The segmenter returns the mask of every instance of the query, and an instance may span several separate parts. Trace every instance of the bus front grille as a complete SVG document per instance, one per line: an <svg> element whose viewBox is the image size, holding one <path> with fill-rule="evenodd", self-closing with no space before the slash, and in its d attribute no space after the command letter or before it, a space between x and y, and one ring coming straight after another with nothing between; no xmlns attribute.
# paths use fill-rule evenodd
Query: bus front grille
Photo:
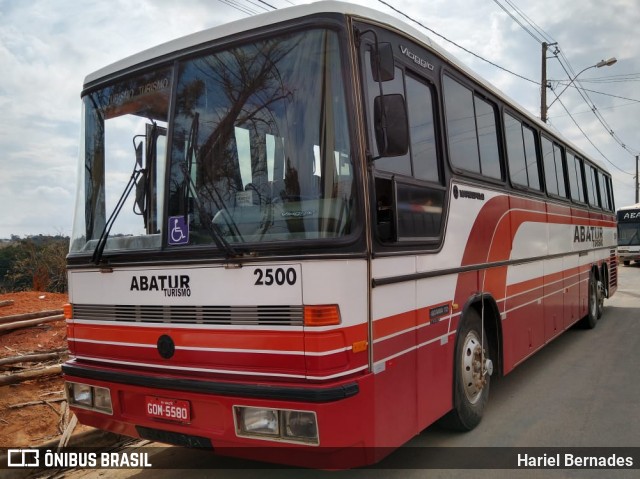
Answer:
<svg viewBox="0 0 640 479"><path fill-rule="evenodd" d="M178 324L231 325L286 326L303 326L303 306L280 306L267 305L255 306L174 306L74 304L73 309L73 320L86 320L97 321Z"/></svg>

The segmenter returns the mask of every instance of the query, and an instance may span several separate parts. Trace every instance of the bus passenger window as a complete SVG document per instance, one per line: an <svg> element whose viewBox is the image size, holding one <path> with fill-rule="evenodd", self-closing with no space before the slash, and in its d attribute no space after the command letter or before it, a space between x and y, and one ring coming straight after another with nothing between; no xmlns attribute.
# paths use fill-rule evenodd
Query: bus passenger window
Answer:
<svg viewBox="0 0 640 479"><path fill-rule="evenodd" d="M596 207L602 207L598 194L596 181L596 176L595 169L590 165L585 165L586 180L587 190L587 197L589 205Z"/></svg>
<svg viewBox="0 0 640 479"><path fill-rule="evenodd" d="M510 115L505 113L504 117L507 146L507 153L511 179L514 184L537 190L541 189L539 174L538 161L536 143L536 132L522 123Z"/></svg>
<svg viewBox="0 0 640 479"><path fill-rule="evenodd" d="M564 162L564 149L558 145L554 143L553 148L555 161L556 175L558 183L558 194L563 197L568 197L566 189L566 180L565 171L563 166Z"/></svg>
<svg viewBox="0 0 640 479"><path fill-rule="evenodd" d="M440 231L444 198L444 190L395 182L396 196L397 222L397 234L399 240L425 240L438 238Z"/></svg>
<svg viewBox="0 0 640 479"><path fill-rule="evenodd" d="M603 209L610 211L614 210L613 209L608 191L607 179L602 171L598 171L597 175L598 179L600 195L601 200Z"/></svg>
<svg viewBox="0 0 640 479"><path fill-rule="evenodd" d="M477 96L474 96L475 111L478 134L478 139L480 158L480 163L481 173L485 176L497 179L502 179L500 156L498 145L495 106Z"/></svg>
<svg viewBox="0 0 640 479"><path fill-rule="evenodd" d="M473 95L472 91L448 76L444 76L444 86L447 130L450 156L451 162L455 167L480 174L480 164L475 121L474 116Z"/></svg>
<svg viewBox="0 0 640 479"><path fill-rule="evenodd" d="M413 176L418 179L436 182L440 183L440 178L436 142L432 97L431 89L425 84L407 75L406 80L406 93L410 130L411 152L413 167Z"/></svg>
<svg viewBox="0 0 640 479"><path fill-rule="evenodd" d="M444 82L448 141L451 162L454 167L496 179L502 179L502 174L496 117L496 106L482 98L470 89L449 77L445 75Z"/></svg>
<svg viewBox="0 0 640 479"><path fill-rule="evenodd" d="M583 175L581 161L579 158L568 152L567 157L567 165L569 176L571 199L583 203L585 202Z"/></svg>
<svg viewBox="0 0 640 479"><path fill-rule="evenodd" d="M566 198L565 179L563 164L563 152L561 147L546 137L542 137L541 142L546 189L549 194L560 196Z"/></svg>

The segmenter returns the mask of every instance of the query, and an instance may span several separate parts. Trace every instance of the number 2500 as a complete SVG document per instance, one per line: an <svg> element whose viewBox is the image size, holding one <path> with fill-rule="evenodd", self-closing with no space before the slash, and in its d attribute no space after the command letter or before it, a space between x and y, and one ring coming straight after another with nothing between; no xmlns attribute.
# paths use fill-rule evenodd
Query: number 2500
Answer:
<svg viewBox="0 0 640 479"><path fill-rule="evenodd" d="M260 286L264 285L268 286L275 285L281 286L285 284L294 285L297 280L297 274L295 268L275 268L277 269L269 268L264 269L258 268L254 270L254 274L257 278L254 284Z"/></svg>

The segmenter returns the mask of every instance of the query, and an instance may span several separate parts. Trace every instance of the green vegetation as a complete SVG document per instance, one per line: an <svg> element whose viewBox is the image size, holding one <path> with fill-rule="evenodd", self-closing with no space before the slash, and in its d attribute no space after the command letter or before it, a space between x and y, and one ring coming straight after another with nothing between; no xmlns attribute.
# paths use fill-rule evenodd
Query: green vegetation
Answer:
<svg viewBox="0 0 640 479"><path fill-rule="evenodd" d="M56 292L67 292L66 259L69 246L69 238L61 236L46 236L40 235L21 239L13 235L11 240L0 244L0 292L24 291L29 290Z"/></svg>

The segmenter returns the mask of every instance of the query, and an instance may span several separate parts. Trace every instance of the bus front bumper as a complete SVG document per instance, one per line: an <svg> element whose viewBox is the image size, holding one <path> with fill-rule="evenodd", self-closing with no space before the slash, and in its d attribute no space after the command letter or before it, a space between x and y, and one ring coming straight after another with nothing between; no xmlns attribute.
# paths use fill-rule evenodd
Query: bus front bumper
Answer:
<svg viewBox="0 0 640 479"><path fill-rule="evenodd" d="M181 446L211 449L219 455L319 469L346 469L376 462L392 451L372 446L373 430L372 410L373 376L369 374L321 386L310 384L279 384L221 381L210 381L145 374L79 365L71 361L63 366L70 405L81 423L119 434Z"/></svg>

